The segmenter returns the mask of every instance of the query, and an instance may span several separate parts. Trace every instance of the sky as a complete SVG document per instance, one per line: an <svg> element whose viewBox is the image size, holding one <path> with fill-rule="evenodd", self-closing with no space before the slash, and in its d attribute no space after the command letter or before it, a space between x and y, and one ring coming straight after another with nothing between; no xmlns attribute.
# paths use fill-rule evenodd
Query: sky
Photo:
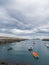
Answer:
<svg viewBox="0 0 49 65"><path fill-rule="evenodd" d="M43 37L49 37L49 0L0 0L0 36L4 36L4 35L8 36L23 37L28 38Z"/></svg>

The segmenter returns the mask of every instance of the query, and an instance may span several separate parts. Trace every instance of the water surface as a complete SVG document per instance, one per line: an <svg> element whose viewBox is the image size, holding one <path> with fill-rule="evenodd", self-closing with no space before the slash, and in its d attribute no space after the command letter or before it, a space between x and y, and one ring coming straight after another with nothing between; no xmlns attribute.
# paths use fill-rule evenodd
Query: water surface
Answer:
<svg viewBox="0 0 49 65"><path fill-rule="evenodd" d="M32 40L28 40L24 41L13 43L4 44L0 45L0 61L5 61L13 64L14 65L17 63L20 63L22 65L26 64L31 65L49 65L49 47L48 49L45 45L45 43L48 43L49 45L49 41L43 42L45 41L38 40L34 40L35 41L35 45L33 45L33 40ZM33 51L36 51L39 55L39 59L35 59L32 55L31 52L28 51L29 46L30 47L33 47ZM11 46L13 49L9 51L6 49L10 48Z"/></svg>

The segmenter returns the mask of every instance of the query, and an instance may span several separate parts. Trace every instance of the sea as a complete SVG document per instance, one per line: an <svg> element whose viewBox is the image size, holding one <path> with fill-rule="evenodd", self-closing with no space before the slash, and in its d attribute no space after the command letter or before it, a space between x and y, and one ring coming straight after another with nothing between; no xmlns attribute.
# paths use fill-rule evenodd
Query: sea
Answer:
<svg viewBox="0 0 49 65"><path fill-rule="evenodd" d="M12 64L12 65L16 65L18 63L21 65L49 65L49 48L47 48L45 44L49 44L49 41L43 41L39 39L35 39L37 40L33 39L35 40L31 39L29 40L28 40L17 42L12 43L0 44L0 61L4 61ZM37 52L39 56L39 58L37 60L34 56L33 58L32 52ZM33 50L31 51L28 50L31 46ZM10 48L13 48L11 50L7 50ZM34 42L34 43L33 44L33 42Z"/></svg>

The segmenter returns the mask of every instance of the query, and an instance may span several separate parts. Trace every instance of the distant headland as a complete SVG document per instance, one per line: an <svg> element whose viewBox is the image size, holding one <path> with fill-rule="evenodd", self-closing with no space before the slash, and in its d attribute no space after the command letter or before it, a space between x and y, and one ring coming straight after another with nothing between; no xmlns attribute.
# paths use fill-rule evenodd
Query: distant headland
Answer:
<svg viewBox="0 0 49 65"><path fill-rule="evenodd" d="M49 38L45 38L43 39L41 40L43 41L49 41Z"/></svg>
<svg viewBox="0 0 49 65"><path fill-rule="evenodd" d="M23 41L28 39L20 38L12 37L0 36L0 44L3 43L10 43Z"/></svg>

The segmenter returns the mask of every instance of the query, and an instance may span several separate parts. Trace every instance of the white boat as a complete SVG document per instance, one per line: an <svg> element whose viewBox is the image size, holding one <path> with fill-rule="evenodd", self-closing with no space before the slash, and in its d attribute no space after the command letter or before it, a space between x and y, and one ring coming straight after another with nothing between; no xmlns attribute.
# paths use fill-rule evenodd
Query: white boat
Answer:
<svg viewBox="0 0 49 65"><path fill-rule="evenodd" d="M33 47L28 48L29 51L32 51L33 49Z"/></svg>
<svg viewBox="0 0 49 65"><path fill-rule="evenodd" d="M49 44L46 44L47 48L49 48Z"/></svg>

